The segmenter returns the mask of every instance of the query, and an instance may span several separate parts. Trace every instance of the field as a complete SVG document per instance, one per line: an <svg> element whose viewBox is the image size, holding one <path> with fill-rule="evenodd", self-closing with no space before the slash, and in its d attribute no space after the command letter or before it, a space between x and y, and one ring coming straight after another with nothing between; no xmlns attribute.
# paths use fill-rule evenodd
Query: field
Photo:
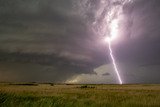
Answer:
<svg viewBox="0 0 160 107"><path fill-rule="evenodd" d="M74 85L68 84L60 85L62 84L57 85L53 84L45 84L29 83L25 84L1 83L0 86L0 107L160 107L160 85L144 85L146 84L138 85Z"/></svg>

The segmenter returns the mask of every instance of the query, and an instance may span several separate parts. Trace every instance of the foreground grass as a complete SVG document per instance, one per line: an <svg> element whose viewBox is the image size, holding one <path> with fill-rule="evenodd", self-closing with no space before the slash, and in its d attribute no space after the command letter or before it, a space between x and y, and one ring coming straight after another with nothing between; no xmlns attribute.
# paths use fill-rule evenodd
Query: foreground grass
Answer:
<svg viewBox="0 0 160 107"><path fill-rule="evenodd" d="M0 84L0 107L160 107L160 85L89 85L85 86L81 85L56 85L52 86L48 84L30 85L16 85Z"/></svg>

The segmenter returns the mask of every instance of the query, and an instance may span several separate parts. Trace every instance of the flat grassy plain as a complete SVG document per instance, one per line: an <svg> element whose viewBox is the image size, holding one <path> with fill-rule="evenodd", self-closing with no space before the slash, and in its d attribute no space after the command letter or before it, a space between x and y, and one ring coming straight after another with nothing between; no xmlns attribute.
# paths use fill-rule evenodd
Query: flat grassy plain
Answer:
<svg viewBox="0 0 160 107"><path fill-rule="evenodd" d="M71 85L67 84L67 85L41 84L22 84L0 83L0 107L160 107L160 85L155 84L151 85L144 84L138 85Z"/></svg>

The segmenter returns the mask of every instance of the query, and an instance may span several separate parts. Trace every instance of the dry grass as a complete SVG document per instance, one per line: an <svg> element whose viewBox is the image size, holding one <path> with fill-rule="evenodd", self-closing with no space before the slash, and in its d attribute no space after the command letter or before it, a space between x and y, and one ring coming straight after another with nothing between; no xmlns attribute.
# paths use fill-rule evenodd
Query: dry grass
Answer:
<svg viewBox="0 0 160 107"><path fill-rule="evenodd" d="M19 84L15 85L4 84L0 84L0 107L160 107L160 85L54 85L48 84L28 85Z"/></svg>

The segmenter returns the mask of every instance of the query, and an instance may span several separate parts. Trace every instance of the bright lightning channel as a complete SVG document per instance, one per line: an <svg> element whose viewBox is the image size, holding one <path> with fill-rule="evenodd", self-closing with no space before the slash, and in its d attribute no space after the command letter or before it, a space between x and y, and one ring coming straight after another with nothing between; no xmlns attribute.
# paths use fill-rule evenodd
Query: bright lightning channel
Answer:
<svg viewBox="0 0 160 107"><path fill-rule="evenodd" d="M108 39L108 43L109 47L110 55L114 68L118 78L120 84L122 84L122 81L117 67L114 56L113 55L112 48L111 47L111 43L110 39Z"/></svg>
<svg viewBox="0 0 160 107"><path fill-rule="evenodd" d="M117 66L113 53L111 46L111 44L112 40L113 40L117 37L118 29L118 21L117 20L113 20L111 24L111 30L110 28L111 32L111 37L107 37L106 40L108 42L110 55L113 65L115 71L117 75L119 82L119 84L123 84L121 77L119 73L119 71L117 67Z"/></svg>

